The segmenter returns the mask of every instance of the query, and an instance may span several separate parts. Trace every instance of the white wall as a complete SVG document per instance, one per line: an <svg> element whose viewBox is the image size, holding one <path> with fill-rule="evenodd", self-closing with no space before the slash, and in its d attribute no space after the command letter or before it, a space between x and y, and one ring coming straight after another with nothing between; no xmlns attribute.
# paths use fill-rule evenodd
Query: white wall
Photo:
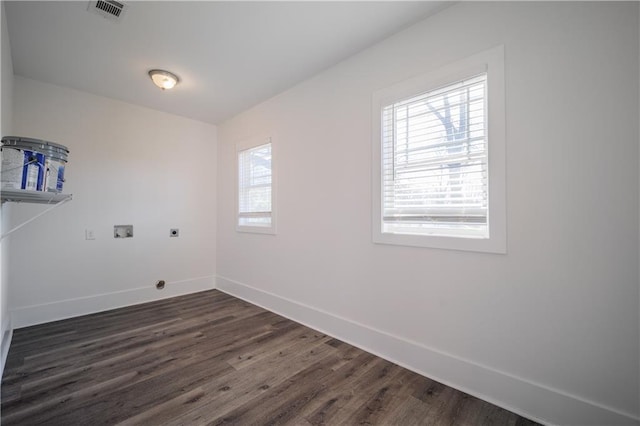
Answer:
<svg viewBox="0 0 640 426"><path fill-rule="evenodd" d="M218 287L345 339L417 370L521 413L553 424L638 424L639 411L638 142L638 3L459 3L219 126L218 141ZM371 242L371 94L376 90L503 43L506 50L508 254L499 255L380 245ZM272 135L278 176L278 232L276 236L236 233L234 223L235 142L257 135Z"/></svg>
<svg viewBox="0 0 640 426"><path fill-rule="evenodd" d="M70 149L64 192L73 194L73 200L12 234L10 257L10 295L14 328L185 293L212 288L214 284L216 233L216 126L93 95L16 76L14 91L14 134L48 140L65 145ZM15 225L45 209L42 205L13 205L12 221ZM130 239L113 239L113 225L134 224L134 237ZM85 228L95 231L96 240L85 241ZM180 228L179 238L169 238L169 228ZM167 280L165 290L155 290L156 280Z"/></svg>
<svg viewBox="0 0 640 426"><path fill-rule="evenodd" d="M13 108L12 104L13 94L13 69L4 2L0 6L1 20L1 30L0 34L1 48L0 68L1 85L0 90L1 94L0 115L0 135L10 135L12 130L12 122ZM8 258L10 238L0 242L0 360L0 375L3 370L10 343L11 329L8 307L8 273L9 269ZM0 221L3 231L8 223L10 214L10 206L3 204L0 208Z"/></svg>

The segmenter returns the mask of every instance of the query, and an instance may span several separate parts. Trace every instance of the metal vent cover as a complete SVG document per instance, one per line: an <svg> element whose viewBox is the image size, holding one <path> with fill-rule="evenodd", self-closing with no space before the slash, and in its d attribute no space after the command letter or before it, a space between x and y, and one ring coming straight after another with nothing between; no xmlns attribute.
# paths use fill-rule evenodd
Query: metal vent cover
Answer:
<svg viewBox="0 0 640 426"><path fill-rule="evenodd" d="M113 0L91 0L89 4L88 10L110 20L119 21L122 17L126 9L126 4Z"/></svg>

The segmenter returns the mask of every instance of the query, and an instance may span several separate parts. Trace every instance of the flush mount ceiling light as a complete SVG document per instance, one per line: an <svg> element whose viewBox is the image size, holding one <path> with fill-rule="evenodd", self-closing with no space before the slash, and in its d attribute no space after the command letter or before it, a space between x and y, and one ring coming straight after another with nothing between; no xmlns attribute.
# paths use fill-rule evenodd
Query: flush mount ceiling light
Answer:
<svg viewBox="0 0 640 426"><path fill-rule="evenodd" d="M179 82L179 78L174 74L170 72L164 70L154 69L148 73L154 84L158 87L163 90L171 89Z"/></svg>

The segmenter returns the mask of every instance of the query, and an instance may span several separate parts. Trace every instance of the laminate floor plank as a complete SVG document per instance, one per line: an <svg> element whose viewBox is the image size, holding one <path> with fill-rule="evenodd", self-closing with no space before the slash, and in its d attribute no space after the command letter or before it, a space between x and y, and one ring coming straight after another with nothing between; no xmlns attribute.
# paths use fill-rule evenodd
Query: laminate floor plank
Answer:
<svg viewBox="0 0 640 426"><path fill-rule="evenodd" d="M331 380L326 380L322 383L326 385L325 392L320 394L312 401L300 412L300 416L305 417L310 424L317 425L329 424L328 420L333 418L339 410L355 397L358 390L358 384L362 382L364 377L377 365L376 361L383 361L373 355L359 350L360 353L354 357L347 355L349 359L346 363L339 363L340 367L335 369Z"/></svg>
<svg viewBox="0 0 640 426"><path fill-rule="evenodd" d="M375 357L372 361L370 366L364 374L356 378L348 386L342 386L342 392L332 412L324 412L324 422L327 424L367 424L364 418L356 421L355 416L364 417L358 410L369 400L376 397L380 389L385 387L390 381L402 372L402 368L388 361Z"/></svg>
<svg viewBox="0 0 640 426"><path fill-rule="evenodd" d="M238 370L245 368L250 365L261 362L261 360L269 356L275 352L279 352L281 355L285 352L290 352L297 353L303 350L319 340L326 338L326 336L305 327L301 328L297 326L279 336L275 336L256 347L249 348L246 352L242 353L237 356L230 357L227 362Z"/></svg>
<svg viewBox="0 0 640 426"><path fill-rule="evenodd" d="M175 425L205 424L211 420L212 413L227 413L261 398L263 394L285 381L310 365L315 365L318 361L328 356L334 356L337 361L340 357L334 349L320 343L298 354L291 354L275 353L259 364L250 366L246 369L234 372L211 383L206 385L208 396L182 415L174 420L164 423L168 426Z"/></svg>
<svg viewBox="0 0 640 426"><path fill-rule="evenodd" d="M365 401L360 406L349 413L350 410L343 410L343 413L348 415L342 424L386 424L385 419L387 415L401 405L404 399L398 397L407 380L415 373L409 371L405 369L401 369L399 373L387 380L383 381L362 394L367 396L361 399Z"/></svg>
<svg viewBox="0 0 640 426"><path fill-rule="evenodd" d="M154 321L158 318L166 317L170 318L177 317L176 313L183 309L187 311L202 312L201 308L208 307L208 312L215 312L217 306L230 307L241 306L259 310L259 308L227 295L214 301L198 297L197 294L183 296L116 309L53 322L24 328L12 339L12 343L18 345L24 341L32 343L37 338L58 333L81 331L86 331L90 333L103 332L104 330L108 333L115 329L130 326L131 322L138 323L142 321ZM115 316L119 321L108 321Z"/></svg>
<svg viewBox="0 0 640 426"><path fill-rule="evenodd" d="M230 424L274 424L278 415L287 416L291 415L290 411L284 412L281 407L288 404L291 400L298 401L302 404L308 402L308 393L315 393L323 379L332 371L331 366L338 361L337 357L331 356L320 359L276 386L270 388L258 399L254 399L239 407L218 417L207 423L211 426Z"/></svg>
<svg viewBox="0 0 640 426"><path fill-rule="evenodd" d="M535 426L532 421L412 372L341 341L221 292L213 290L53 322L15 330L2 381L1 421L3 425L91 425L293 425L298 426L372 424L383 425L496 425Z"/></svg>

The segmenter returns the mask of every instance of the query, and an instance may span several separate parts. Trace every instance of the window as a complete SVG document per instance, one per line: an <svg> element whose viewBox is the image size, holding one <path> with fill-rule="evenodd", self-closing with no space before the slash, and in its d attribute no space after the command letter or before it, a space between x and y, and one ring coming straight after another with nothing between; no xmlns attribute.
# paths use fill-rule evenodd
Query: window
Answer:
<svg viewBox="0 0 640 426"><path fill-rule="evenodd" d="M237 230L244 231L266 233L275 233L275 223L273 211L273 190L272 145L270 139L262 139L257 141L249 142L238 146L238 177Z"/></svg>
<svg viewBox="0 0 640 426"><path fill-rule="evenodd" d="M374 97L374 167L378 174L374 183L374 242L493 252L505 252L506 240L504 186L504 92L502 47L446 67L435 73L422 76L376 93Z"/></svg>

